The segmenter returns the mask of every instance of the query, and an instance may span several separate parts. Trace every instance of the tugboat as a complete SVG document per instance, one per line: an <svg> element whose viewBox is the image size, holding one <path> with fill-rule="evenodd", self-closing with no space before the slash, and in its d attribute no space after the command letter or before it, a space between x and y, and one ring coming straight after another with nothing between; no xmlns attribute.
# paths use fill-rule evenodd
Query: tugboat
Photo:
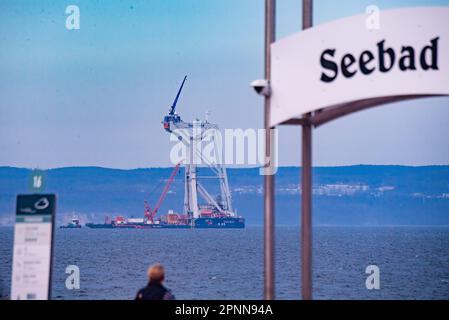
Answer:
<svg viewBox="0 0 449 320"><path fill-rule="evenodd" d="M70 222L67 224L59 227L62 229L75 229L80 228L82 227L78 218L72 218L71 222Z"/></svg>

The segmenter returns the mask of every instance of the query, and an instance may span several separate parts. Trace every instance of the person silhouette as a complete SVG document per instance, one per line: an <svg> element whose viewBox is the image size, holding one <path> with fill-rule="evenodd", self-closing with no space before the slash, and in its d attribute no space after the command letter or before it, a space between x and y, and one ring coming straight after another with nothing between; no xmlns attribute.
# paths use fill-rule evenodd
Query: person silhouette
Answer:
<svg viewBox="0 0 449 320"><path fill-rule="evenodd" d="M162 285L162 283L165 279L165 270L162 264L157 263L150 266L147 273L149 282L148 282L147 286L139 290L136 296L135 300L174 300L175 298L172 294L167 288Z"/></svg>

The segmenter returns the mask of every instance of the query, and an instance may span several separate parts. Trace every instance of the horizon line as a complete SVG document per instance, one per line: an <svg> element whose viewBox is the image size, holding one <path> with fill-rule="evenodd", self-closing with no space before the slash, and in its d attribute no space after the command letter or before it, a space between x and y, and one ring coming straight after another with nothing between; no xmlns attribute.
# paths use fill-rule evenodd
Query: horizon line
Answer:
<svg viewBox="0 0 449 320"><path fill-rule="evenodd" d="M154 166L146 167L124 168L119 168L107 167L91 165L71 166L67 166L46 168L41 168L37 167L33 168L26 167L22 167L7 165L1 165L0 169L7 168L26 170L40 170L45 171L65 169L78 168L94 168L110 170L130 171L135 170L162 169L171 169L176 165L170 166ZM437 167L449 167L449 163L447 164L437 164L415 165L391 164L359 164L337 165L313 166L311 167L315 169L318 168L339 168L362 167L393 167L414 168ZM231 166L226 168L228 170L241 170L250 169L257 170L263 167L259 166L236 167ZM287 165L283 166L276 166L280 169L285 168L301 168L300 165ZM202 168L202 165L197 167Z"/></svg>

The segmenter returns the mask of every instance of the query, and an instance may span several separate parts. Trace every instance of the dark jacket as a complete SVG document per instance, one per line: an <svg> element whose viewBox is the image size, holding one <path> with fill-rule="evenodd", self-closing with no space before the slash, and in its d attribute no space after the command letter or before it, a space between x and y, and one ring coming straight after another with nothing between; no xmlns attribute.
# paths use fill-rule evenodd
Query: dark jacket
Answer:
<svg viewBox="0 0 449 320"><path fill-rule="evenodd" d="M135 300L173 300L175 299L171 292L160 283L158 282L149 282L147 286L146 287L139 290L136 296Z"/></svg>

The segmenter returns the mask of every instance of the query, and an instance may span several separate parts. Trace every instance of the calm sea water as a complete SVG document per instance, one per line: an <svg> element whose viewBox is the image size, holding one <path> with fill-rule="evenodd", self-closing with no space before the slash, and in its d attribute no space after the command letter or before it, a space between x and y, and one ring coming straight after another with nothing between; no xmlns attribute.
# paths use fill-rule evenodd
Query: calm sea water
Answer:
<svg viewBox="0 0 449 320"><path fill-rule="evenodd" d="M53 299L133 299L138 288L145 286L147 266L159 260L166 266L167 278L166 284L178 299L261 299L263 278L262 227L249 227L244 230L124 230L56 229L53 283ZM449 227L317 227L314 231L314 297L318 299L449 299ZM296 299L300 298L299 239L299 228L281 227L277 229L277 299ZM4 298L9 294L11 271L13 227L0 227L0 294ZM81 290L68 290L65 286L65 269L67 265L78 265L81 273ZM381 290L367 290L365 286L365 267L372 264L379 266Z"/></svg>

